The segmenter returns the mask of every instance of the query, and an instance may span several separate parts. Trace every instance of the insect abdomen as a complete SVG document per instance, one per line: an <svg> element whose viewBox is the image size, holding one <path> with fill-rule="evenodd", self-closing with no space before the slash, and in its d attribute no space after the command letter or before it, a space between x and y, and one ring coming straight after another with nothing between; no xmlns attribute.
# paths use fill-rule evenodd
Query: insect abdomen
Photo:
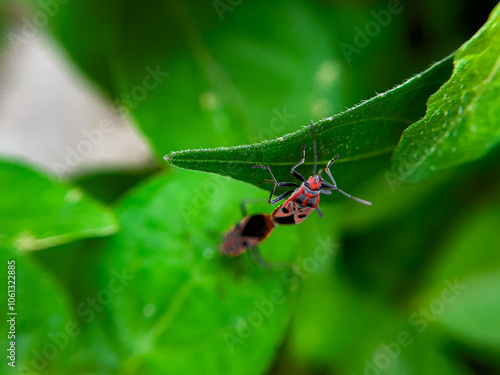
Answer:
<svg viewBox="0 0 500 375"><path fill-rule="evenodd" d="M250 216L246 216L228 232L224 235L224 240L220 248L220 252L224 255L233 256L237 256L243 253L249 248L257 246L267 238L274 228L275 224L274 222L268 214L258 214Z"/></svg>
<svg viewBox="0 0 500 375"><path fill-rule="evenodd" d="M268 223L265 216L261 214L257 214L259 215L254 215L250 217L242 231L241 236L257 237L257 238L265 236L268 231Z"/></svg>

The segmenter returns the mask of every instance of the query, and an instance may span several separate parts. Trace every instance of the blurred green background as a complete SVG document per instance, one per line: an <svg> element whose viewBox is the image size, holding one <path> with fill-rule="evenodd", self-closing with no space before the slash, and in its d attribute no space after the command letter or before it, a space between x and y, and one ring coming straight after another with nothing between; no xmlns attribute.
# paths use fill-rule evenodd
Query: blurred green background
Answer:
<svg viewBox="0 0 500 375"><path fill-rule="evenodd" d="M60 58L96 97L133 125L138 140L148 145L149 158L138 167L125 164L113 167L93 163L93 167L67 175L68 155L45 165L35 157L16 157L0 149L0 244L3 264L2 285L7 285L7 260L16 260L16 368L11 368L3 356L1 374L151 374L500 374L500 152L498 148L479 160L442 173L418 184L393 188L384 178L390 155L371 172L351 170L357 184L338 184L346 191L373 202L372 208L335 196L322 198L323 219L314 214L299 226L278 228L260 248L266 260L292 260L294 268L266 270L255 265L246 255L232 259L221 258L216 251L224 231L240 219L239 202L246 197L268 198L268 192L224 177L172 168L161 158L172 151L247 144L276 138L326 116L331 116L400 83L453 52L473 36L486 21L496 2L456 0L429 1L386 1L163 1L45 1L0 2L0 62L40 37L56 46ZM81 159L93 157L100 142L121 143L116 131L102 121L88 129L90 150L75 149ZM0 64L1 108L7 108L13 84ZM29 113L59 88L54 81L38 99L24 102L22 113ZM355 44L360 30L389 13L363 45ZM9 348L7 319L1 319L2 351ZM250 212L272 212L268 204L251 204ZM0 135L9 140L8 127L0 114ZM69 141L62 136L53 148L65 149ZM38 140L25 130L23 138Z"/></svg>

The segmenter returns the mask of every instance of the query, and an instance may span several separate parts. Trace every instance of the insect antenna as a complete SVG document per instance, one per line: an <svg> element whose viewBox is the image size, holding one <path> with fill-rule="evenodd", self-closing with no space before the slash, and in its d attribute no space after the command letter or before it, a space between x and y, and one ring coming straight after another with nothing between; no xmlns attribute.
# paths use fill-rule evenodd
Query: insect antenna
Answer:
<svg viewBox="0 0 500 375"><path fill-rule="evenodd" d="M314 125L313 121L311 119L311 129L313 141L314 157L314 174L312 175L316 175L317 163L317 151L315 138Z"/></svg>

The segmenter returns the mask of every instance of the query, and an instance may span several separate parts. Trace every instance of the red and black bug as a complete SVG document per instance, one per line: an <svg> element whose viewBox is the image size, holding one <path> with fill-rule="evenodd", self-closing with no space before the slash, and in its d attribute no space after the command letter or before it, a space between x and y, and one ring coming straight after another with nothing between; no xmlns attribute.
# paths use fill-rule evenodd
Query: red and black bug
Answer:
<svg viewBox="0 0 500 375"><path fill-rule="evenodd" d="M335 189L349 198L366 205L370 205L372 203L355 197L339 189L331 173L330 168L333 163L339 157L339 153L327 164L325 171L333 183L328 182L321 177L322 170L316 175L317 161L317 153L314 129L314 124L311 120L311 129L313 141L314 159L314 168L313 173L307 180L295 169L305 162L305 142L302 146L302 157L301 161L291 168L291 174L301 181L300 185L293 182L278 182L274 176L269 166L261 165L255 165L251 168L261 168L268 171L272 179L274 185L269 200L269 204L274 204L282 200L291 195L283 204L276 208L272 215L275 222L282 225L292 225L301 223L315 210L322 216L319 206L318 208L321 193L330 195ZM288 191L273 199L273 196L277 187L286 187L291 185L296 189Z"/></svg>
<svg viewBox="0 0 500 375"><path fill-rule="evenodd" d="M243 218L224 235L224 239L220 249L222 255L234 257L239 255L250 249L251 255L258 264L264 267L271 267L262 257L258 249L258 245L266 239L274 229L276 224L271 215L263 213L248 215L245 205L246 200L242 200L240 206Z"/></svg>
<svg viewBox="0 0 500 375"><path fill-rule="evenodd" d="M275 227L275 223L270 214L253 214L255 215L246 216L226 233L220 249L222 254L233 257L240 255L248 249L255 248L267 238Z"/></svg>
<svg viewBox="0 0 500 375"><path fill-rule="evenodd" d="M270 214L260 214L248 215L243 201L241 207L244 218L225 234L220 250L223 255L237 256L249 249L255 250L253 255L259 263L265 266L269 266L261 257L257 247L261 243L267 238L277 225L293 225L301 223L315 210L322 216L319 206L320 194L332 194L333 189L338 191L349 198L366 205L371 205L371 202L357 198L339 189L330 171L331 164L339 157L338 153L327 165L325 171L333 183L326 182L321 176L322 170L316 175L317 163L317 152L314 129L314 124L311 120L311 129L313 141L314 158L314 168L313 173L307 180L295 169L305 163L305 142L302 146L302 160L291 168L291 174L301 181L300 185L293 182L278 182L272 172L269 166L261 165L255 165L251 168L261 168L268 171L274 185L268 201L272 205L286 198L285 202L279 206ZM295 187L273 199L277 187L290 187Z"/></svg>

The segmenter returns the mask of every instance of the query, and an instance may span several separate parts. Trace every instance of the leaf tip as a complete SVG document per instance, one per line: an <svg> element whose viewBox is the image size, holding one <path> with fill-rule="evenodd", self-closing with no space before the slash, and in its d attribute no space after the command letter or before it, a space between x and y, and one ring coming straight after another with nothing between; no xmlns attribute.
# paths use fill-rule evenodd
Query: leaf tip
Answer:
<svg viewBox="0 0 500 375"><path fill-rule="evenodd" d="M172 162L172 157L174 156L175 152L172 152L168 154L163 157L164 160L170 164L174 164Z"/></svg>

